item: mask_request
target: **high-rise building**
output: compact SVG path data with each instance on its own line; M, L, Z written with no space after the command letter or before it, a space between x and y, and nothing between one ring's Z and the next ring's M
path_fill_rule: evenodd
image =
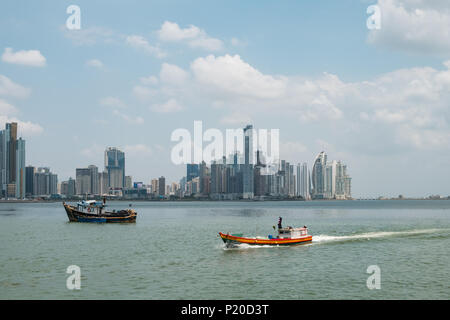
M10 135L9 143L8 147L9 151L9 159L8 163L9 169L9 182L7 183L14 184L15 184L16 180L16 154L17 132L17 123L13 122L14 123L7 123L6 126L6 130L8 130Z
M335 198L336 180L336 163L338 163L334 160L331 162L326 164L325 171L325 177L324 181L325 187L325 198L326 198L330 199Z
M125 188L131 188L133 187L132 180L132 176L125 176Z
M197 164L187 164L187 170L186 179L187 181L191 181L194 178L199 176L199 165Z
M201 193L199 194L205 195L209 194L211 190L211 173L205 162L203 160L199 166L198 178L199 176L199 185L198 189L196 193Z
M296 188L295 180L296 176L294 174L294 165L289 164L288 167L288 196L290 197L294 197L295 195L295 186Z
M347 168L345 164L344 164L340 161L338 161L336 165L336 199L350 199L351 197L351 178L347 173Z
M102 195L108 194L109 190L109 184L108 173L105 171L98 173L99 187L99 194Z
M34 188L34 183L33 183L35 171L35 167L31 166L27 166L25 169L25 179L26 181L25 186L25 191L26 197L31 197L34 193L33 186Z
M76 194L75 189L75 180L70 177L69 176L69 180L61 182L61 191L60 189L61 194L62 194L69 198L74 196Z
M15 197L24 198L26 185L25 176L25 141L20 138L19 149L17 145L17 123L13 122L11 123L6 123L5 129L0 131L0 194L4 197ZM19 174L19 179L17 182L17 177Z
M66 195L67 197L68 189L68 181L62 181L60 185L60 194L62 195Z
M243 199L250 199L254 197L254 183L253 178L254 180L253 167L253 125L247 125L244 129L244 135L243 133L244 141L244 154L243 177Z
M47 196L58 193L58 180L56 174L51 173L50 168L46 167L39 167L35 172L33 182L33 195L38 196Z
M0 130L0 198L4 197L5 190L6 186L6 149L5 144L6 138L6 134L5 130Z
M98 171L98 167L94 165L89 165L88 168L90 172L90 184L91 184L90 188L91 194L96 195L100 194L99 179Z
M166 177L162 176L158 179L158 195L160 196L164 196L165 194L165 178Z
M105 150L105 169L108 173L109 185L107 185L111 188L123 188L125 185L125 156L124 152L123 152L118 149L114 147L110 147Z
M210 192L214 197L218 197L218 194L226 193L226 189L224 189L224 175L223 177L224 166L223 164L217 163L214 161L211 165L211 171L210 188Z
M312 188L313 186L312 195L313 199L324 199L326 196L325 182L325 178L327 159L326 153L322 151L315 159L312 171Z
M100 176L98 172L98 167L94 165L90 165L86 168L76 168L76 193L80 195L84 195L88 194L97 195L101 194L100 191Z
M65 194L69 197L73 197L72 196L76 195L76 181L70 177L69 177L67 190L67 194Z
M297 196L300 196L306 200L309 200L309 175L307 167L307 163L304 163L300 164L300 162L297 166L297 175L296 179L297 183Z
M91 185L92 187L91 178L91 169L87 168L76 168L76 191L78 195L84 195L91 194Z
M16 140L15 165L15 184L16 188L15 197L18 199L24 199L26 195L26 184L25 161L25 140L20 138Z

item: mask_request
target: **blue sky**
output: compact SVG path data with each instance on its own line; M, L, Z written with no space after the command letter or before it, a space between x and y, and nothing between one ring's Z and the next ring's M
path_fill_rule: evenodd
M175 166L170 162L171 132L179 127L193 131L193 120L202 120L205 128L237 128L250 121L257 128L280 128L281 157L293 162L312 162L318 152L325 150L329 158L347 162L353 181L353 194L357 196L449 194L450 160L449 144L450 41L448 33L450 26L450 6L443 0L425 1L421 0L337 1L324 1L18 1L1 1L0 9L0 126L6 121L18 120L27 141L27 164L51 167L62 180L75 175L75 168L95 164L103 169L103 151L108 146L118 146L127 152L127 172L136 181L148 181L163 174L170 181L177 181L185 172L184 166ZM72 3L81 8L81 30L66 30L67 8ZM381 30L368 30L366 8L375 3L381 10Z

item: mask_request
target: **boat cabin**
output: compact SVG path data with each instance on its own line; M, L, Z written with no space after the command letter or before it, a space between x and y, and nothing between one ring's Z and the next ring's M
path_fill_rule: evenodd
M103 209L106 205L103 202L94 200L84 200L77 203L77 210L81 212L88 213L97 214L101 214L103 210Z
M280 239L284 239L299 238L308 235L308 231L306 227L296 228L289 226L290 227L283 228L279 228L278 231L278 238Z

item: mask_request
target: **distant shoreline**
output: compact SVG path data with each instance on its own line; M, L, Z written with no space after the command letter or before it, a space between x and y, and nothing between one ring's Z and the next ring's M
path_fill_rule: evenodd
M283 201L292 202L328 202L335 201L339 202L356 201L400 201L423 200L435 201L436 200L450 200L450 196L445 198L394 198L372 199L316 199L312 200L294 199L279 199L257 200L248 199L230 200L223 200L201 199L107 199L107 202L254 202L259 202L257 203L266 202L279 202ZM68 202L73 202L80 201L83 199L51 199L29 200L9 200L1 199L0 203L45 203Z

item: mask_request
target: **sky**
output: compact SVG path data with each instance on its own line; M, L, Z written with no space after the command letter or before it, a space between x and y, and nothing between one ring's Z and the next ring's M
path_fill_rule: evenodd
M185 166L171 163L171 150L177 144L170 139L174 130L184 128L193 133L194 121L202 121L203 129L216 128L223 131L251 124L256 128L280 129L280 157L294 163L306 162L311 166L318 152L325 151L329 158L346 162L351 179L353 197L450 195L450 3L445 0L211 1L48 1L5 0L0 2L0 126L12 121L19 122L19 133L26 141L26 165L50 167L62 181L75 176L75 169L93 164L104 169L104 149L109 146L119 147L126 152L126 174L146 183L159 176L166 176L166 183L177 181L185 174ZM65 23L72 14L66 11L71 4L80 7L80 30L70 30ZM380 14L378 29L369 28L367 22L374 13L367 8L376 4Z

